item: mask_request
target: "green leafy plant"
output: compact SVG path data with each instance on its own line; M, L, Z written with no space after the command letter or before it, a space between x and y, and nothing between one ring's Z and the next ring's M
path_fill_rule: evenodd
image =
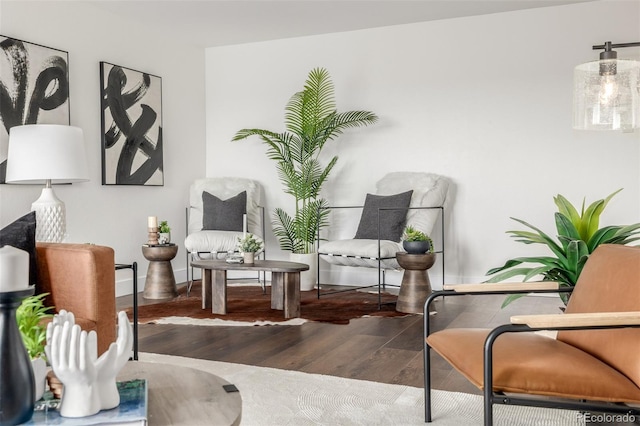
M54 316L48 312L53 308L44 306L44 299L49 293L43 293L37 295L26 297L16 311L16 318L21 336L29 355L32 359L38 357L44 357L44 350L46 343L46 325L43 320Z
M428 235L410 225L409 225L404 228L402 239L404 249L409 253L415 254L420 253L433 253L433 241Z
M486 282L498 282L517 276L523 276L525 282L542 275L544 281L557 281L563 286L574 286L590 254L601 244L627 244L640 239L640 222L636 224L599 227L600 216L613 196L623 189L619 189L604 199L594 202L586 208L584 199L580 213L564 196L558 195L553 198L558 210L554 215L558 242L536 227L520 219L510 218L534 231L511 230L506 232L519 242L526 244L543 244L552 252L553 256L520 257L508 260L503 266L489 270L486 275L494 275ZM505 306L522 295L510 295L502 305ZM564 292L561 296L565 304L569 299ZM533 266L526 266L521 264L533 264Z
M403 240L411 242L414 241L427 241L432 243L431 238L426 234L410 225L408 225L404 230L403 236Z
M261 250L263 245L262 241L258 240L252 233L248 233L242 238L238 237L238 247L240 251L244 253L257 252Z
M327 70L319 67L310 71L303 90L294 94L285 107L285 131L280 133L262 129L243 129L237 132L232 141L238 141L257 134L268 147L267 156L276 162L279 177L285 188L285 192L295 197L295 213L292 218L282 207L275 210L274 231L282 249L296 253L313 253L319 231L328 224L328 202L320 196L321 189L339 158L335 155L324 167L318 158L326 142L335 138L348 128L368 125L377 121L377 115L368 111L359 111L337 112L334 96L334 87Z
M167 221L161 221L159 224L158 232L161 233L170 233L171 228L169 226Z

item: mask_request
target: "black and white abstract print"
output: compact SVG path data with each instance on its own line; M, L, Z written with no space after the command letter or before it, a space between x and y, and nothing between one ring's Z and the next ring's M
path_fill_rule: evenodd
M27 124L70 124L69 99L68 53L59 50L0 35L0 119L3 123L0 127L0 183L5 183L9 131L12 127Z
M150 74L137 71L105 62L100 62L102 114L102 185L137 185L160 186L164 184L163 161L162 110L161 78Z

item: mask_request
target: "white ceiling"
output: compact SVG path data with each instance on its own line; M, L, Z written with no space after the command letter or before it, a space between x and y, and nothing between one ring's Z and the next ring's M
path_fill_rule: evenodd
M394 25L502 12L583 2L592 0L389 0L380 1L360 0L286 0L282 1L260 0L154 0L95 0L88 3L111 12L131 22L164 27L172 36L181 41L203 47L208 47L246 43Z

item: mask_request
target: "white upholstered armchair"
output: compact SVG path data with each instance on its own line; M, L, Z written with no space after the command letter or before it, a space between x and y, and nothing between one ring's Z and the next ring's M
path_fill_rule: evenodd
M263 240L265 233L264 209L261 205L261 187L259 183L251 179L233 177L199 178L190 185L189 205L187 209L187 236L185 240L185 251L187 255L187 269L188 293L193 282L193 269L190 262L194 260L207 259L224 259L230 254L237 252L238 238L243 236L244 231L252 233ZM189 269L192 273L189 280ZM264 255L264 251L259 254Z
M405 225L409 224L429 235L438 231L444 245L444 212L448 199L450 180L445 177L430 173L412 172L394 172L386 175L376 183L376 194L367 194L364 206L345 207L353 209L362 209L362 216L354 238L324 241L318 245L318 261L323 260L333 265L378 268L378 284L350 288L346 291L377 286L379 293L386 284L385 271L401 269L396 260L396 253L402 251L401 235ZM440 216L442 226L440 230L434 230ZM320 297L320 272L318 272L318 297ZM444 246L439 254L444 265ZM339 210L342 207L332 207Z

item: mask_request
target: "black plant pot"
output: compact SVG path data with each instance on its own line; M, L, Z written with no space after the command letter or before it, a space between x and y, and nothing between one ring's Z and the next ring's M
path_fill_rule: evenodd
M428 252L430 248L430 243L427 241L403 241L403 247L407 253L412 254L423 254Z

